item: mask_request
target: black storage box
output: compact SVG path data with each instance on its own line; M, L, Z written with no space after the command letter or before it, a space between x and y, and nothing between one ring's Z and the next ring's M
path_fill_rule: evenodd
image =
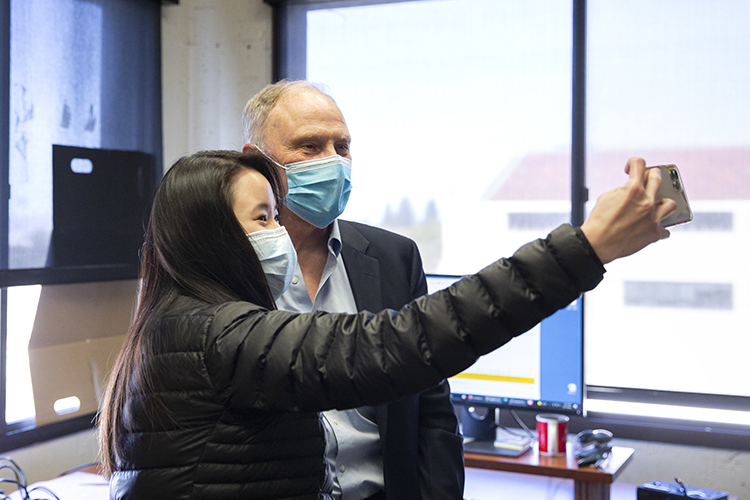
M663 481L651 481L653 482L643 484L637 487L637 500L683 500L690 499L713 500L728 500L728 493L723 491L718 491L686 485L685 486L686 493L680 484Z

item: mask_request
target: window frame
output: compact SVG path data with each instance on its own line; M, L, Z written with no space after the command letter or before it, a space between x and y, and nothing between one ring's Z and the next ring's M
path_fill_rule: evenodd
M37 426L34 417L17 422L7 423L5 419L7 403L6 398L8 378L7 369L7 317L8 287L23 285L77 283L130 279L137 277L137 265L109 265L56 268L7 269L9 256L9 211L8 202L10 194L9 172L10 168L9 154L0 155L0 214L0 416L0 453L94 428L96 424L96 413L80 415L58 422ZM8 153L10 145L10 112L11 0L0 0L0 117L0 146ZM160 179L163 171L162 144L161 76L160 15L153 20L155 49L151 62L158 67L152 77L158 85L148 113L144 114L144 120L156 119L143 128L142 132L150 134L148 142L152 149L155 161L155 182ZM145 8L159 9L162 4L176 4L179 0L139 0Z
M571 433L593 427L607 427L619 438L740 450L750 449L750 426L737 424L680 420L643 416L635 416L588 411L586 416L572 416L570 424ZM572 131L571 138L571 223L577 226L584 222L588 193L586 185L586 59L587 0L570 0L573 11ZM288 6L308 6L308 10L393 3L416 0L263 0L273 7L273 81L284 79L305 79L304 70L297 69L306 67L306 37L289 35L292 30L306 29L304 18L294 20L293 29L288 29L286 18L289 14ZM584 384L587 389L585 399L621 400L636 403L653 403L692 406L699 402L709 408L736 409L750 413L750 397L732 396L610 387L603 388L586 386L585 379ZM532 428L536 411L518 411L519 417ZM515 427L517 423L501 410L500 423Z

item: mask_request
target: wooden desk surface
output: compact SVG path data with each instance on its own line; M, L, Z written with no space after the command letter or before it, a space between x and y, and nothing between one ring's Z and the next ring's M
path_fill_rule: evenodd
M576 459L573 455L571 446L569 442L566 456L554 457L539 455L536 442L534 447L519 457L509 457L470 453L465 453L465 465L469 467L563 478L592 483L599 483L612 484L616 478L633 457L634 452L633 448L613 447L611 456L602 468L590 467L579 468Z

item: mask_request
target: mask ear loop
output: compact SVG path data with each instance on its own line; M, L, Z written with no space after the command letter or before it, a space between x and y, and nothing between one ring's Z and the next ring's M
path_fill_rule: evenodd
M255 147L257 151L261 153L266 159L270 161L277 166L285 170L285 172L288 168L277 161L268 154L262 149L258 146L256 145Z
M283 169L285 172L288 171L287 167L278 162L257 145L255 145L256 150L269 161L275 165ZM278 204L277 209L276 220L280 223L281 206L285 206L284 199L285 199L282 195L281 200L277 200Z

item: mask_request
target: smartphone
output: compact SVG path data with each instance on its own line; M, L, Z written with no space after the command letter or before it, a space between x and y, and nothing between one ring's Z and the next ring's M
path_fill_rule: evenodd
M677 204L676 209L671 213L660 221L661 227L668 227L688 222L692 220L693 216L679 171L675 164L650 167L646 168L656 168L660 170L662 182L655 199L672 198Z

